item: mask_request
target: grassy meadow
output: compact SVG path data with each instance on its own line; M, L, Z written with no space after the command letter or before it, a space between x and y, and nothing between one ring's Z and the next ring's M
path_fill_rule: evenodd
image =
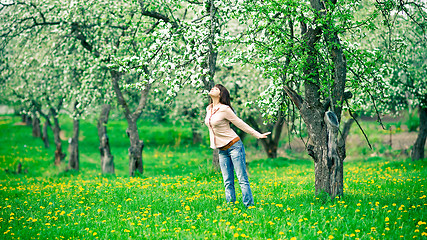
M364 145L348 147L349 160L344 163L344 198L325 201L314 196L314 169L312 161L303 153L292 155L290 149L278 159L266 159L253 136L246 139L250 181L256 205L246 209L241 202L226 205L221 174L213 171L210 164L211 153L205 132L203 144L196 146L191 145L191 129L186 125L139 123L141 136L145 143L143 155L145 173L133 178L128 177L127 140L125 135L126 123L120 120L110 121L108 128L117 175L101 175L96 124L90 121L82 121L80 139L80 172L64 171L64 167L53 166L54 146L45 150L41 139L31 137L31 128L19 124L20 118L12 116L0 116L0 239L7 239L427 239L427 204L426 193L427 159L415 162L379 143L377 152L373 152ZM63 151L67 150L66 138L71 135L72 123L64 118L63 123L64 136ZM19 174L14 173L19 162L25 172ZM240 189L236 181L237 199L241 198ZM374 135L377 127L368 128L368 133ZM370 140L375 142L375 136Z

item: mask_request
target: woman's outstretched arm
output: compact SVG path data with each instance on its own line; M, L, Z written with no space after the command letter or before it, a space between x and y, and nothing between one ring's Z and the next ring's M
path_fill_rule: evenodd
M271 134L271 132L264 133L262 134L257 131L251 127L238 117L236 115L231 109L231 108L227 106L225 110L225 119L229 120L232 123L237 127L247 133L257 138L258 139L267 138L267 135Z

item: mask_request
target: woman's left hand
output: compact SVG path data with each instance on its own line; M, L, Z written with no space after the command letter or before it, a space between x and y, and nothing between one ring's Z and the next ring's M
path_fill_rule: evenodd
M262 135L258 138L261 139L267 138L267 135L271 134L271 132L268 132L261 134Z

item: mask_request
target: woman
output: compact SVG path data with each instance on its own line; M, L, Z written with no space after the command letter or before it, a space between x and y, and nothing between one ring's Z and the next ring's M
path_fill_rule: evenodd
M230 122L234 124L235 126L257 138L264 138L271 133L269 132L262 134L258 132L249 126L239 118L235 114L230 104L230 96L228 90L220 84L216 84L209 93L210 98L211 96L210 104L207 108L207 114L205 120L205 124L209 127L210 143L210 147L213 149L219 148L219 162L224 181L226 200L228 202L235 202L236 200L234 181L234 171L235 169L242 192L243 203L247 207L253 205L254 203L246 170L245 152L243 144L238 136L230 127Z

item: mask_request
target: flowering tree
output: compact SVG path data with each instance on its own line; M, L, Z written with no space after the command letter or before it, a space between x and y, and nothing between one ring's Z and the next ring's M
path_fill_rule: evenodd
M107 1L77 1L64 4L60 1L22 2L11 1L1 4L1 9L5 16L1 35L6 45L18 37L28 40L27 35L49 27L52 31L43 31L38 34L48 37L52 35L71 38L70 47L79 48L80 56L85 51L91 55L88 61L90 66L85 73L91 73L92 68L103 68L109 71L111 78L111 82L119 103L122 107L129 126L127 131L131 145L129 149L129 171L132 176L136 170L143 172L142 157L143 142L139 139L136 123L145 105L145 100L153 80L157 78L156 73L150 71L157 66L162 53L173 50L161 44L162 39L168 39L168 29L172 28L171 20L159 13L169 10L157 2L149 3L143 1L137 2L124 2L120 4L111 4ZM121 81L123 75L133 69L131 65L136 62L140 67L135 75L142 89L139 104L134 112L131 112L122 89L127 84ZM71 98L76 110L72 113L79 116L82 112L77 110L78 107L88 105L83 94ZM81 89L92 89L93 81L82 81L77 85ZM101 143L109 142L105 138L105 134L100 134ZM88 74L83 74L82 79L89 80ZM72 69L75 62L71 62L67 69ZM107 107L101 116L106 119ZM104 121L100 121L99 125L101 129ZM101 155L106 152L101 150ZM158 12L153 12L155 8Z
M308 1L243 1L234 13L237 20L246 24L246 30L229 41L233 43L243 45L241 53L234 53L234 59L253 65L262 70L265 76L273 80L259 102L266 116L274 116L282 109L287 107L284 103L286 98L290 99L296 107L307 128L309 139L307 147L308 154L313 158L315 166L315 189L316 195L325 193L332 198L343 195L343 162L345 158L345 141L338 140L338 128L345 102L353 96L357 100L357 94L348 91L352 88L362 89L357 78L348 73L348 69L357 68L358 64L368 59L374 62L382 56L364 51L359 51L353 43L358 40L345 34L359 28L372 28L372 21L375 12L370 12L365 19L358 21L354 20L354 12L357 12L360 1L322 1L312 0ZM371 67L379 75L378 64Z
M44 138L47 145L47 127L50 123L49 117L53 115L56 124L59 108L50 108L45 112L43 102L47 99L60 99L60 104L55 105L67 111L74 120L73 136L70 140L70 155L69 168L78 169L78 119L92 113L99 103L108 103L103 105L103 109L109 109L111 83L105 80L105 67L99 59L99 55L93 54L85 50L91 46L79 31L78 13L79 5L73 3L66 5L56 1L26 2L7 1L1 3L2 22L1 33L2 42L1 51L8 60L9 64L6 68L13 78L7 78L10 84L13 80L15 85L8 89L17 94L16 88L30 92L30 94L20 94L19 99L33 109L37 110L40 115L45 117ZM109 148L105 125L99 124L101 144L100 148L102 159L103 172L110 172L114 172L114 166ZM59 126L55 125L54 132L57 149L60 149ZM18 88L23 84L28 84L28 82L33 83L38 87L32 88ZM52 75L48 70L55 66L56 74ZM107 171L103 166L109 166ZM35 75L29 74L36 71ZM43 84L35 84L42 81ZM55 109L55 115L51 112Z
M37 114L36 118L42 116L45 120L45 126L43 135L47 146L47 126L53 126L54 139L56 147L55 154L55 164L59 165L65 156L62 150L62 145L60 137L60 126L58 118L58 114L65 107L64 99L70 89L66 83L71 75L63 74L61 67L61 63L57 62L55 57L42 50L33 48L31 44L36 43L41 47L44 43L37 38L32 42L23 43L21 47L17 47L13 50L21 53L18 56L14 55L5 55L8 62L8 67L2 74L8 75L4 83L3 93L9 96L12 101L19 102L25 112L31 112L35 111ZM51 122L52 118L53 124Z
M387 80L390 86L388 95L383 96L383 103L381 107L387 110L395 112L406 108L413 109L418 108L420 123L418 136L413 146L411 156L413 160L423 159L427 135L427 47L427 27L425 23L427 20L426 12L427 8L426 2L396 1L391 0L378 3L383 21L383 25L380 29L381 33L376 35L372 35L372 43L377 43L376 47L387 53L387 62L390 67L390 74Z

